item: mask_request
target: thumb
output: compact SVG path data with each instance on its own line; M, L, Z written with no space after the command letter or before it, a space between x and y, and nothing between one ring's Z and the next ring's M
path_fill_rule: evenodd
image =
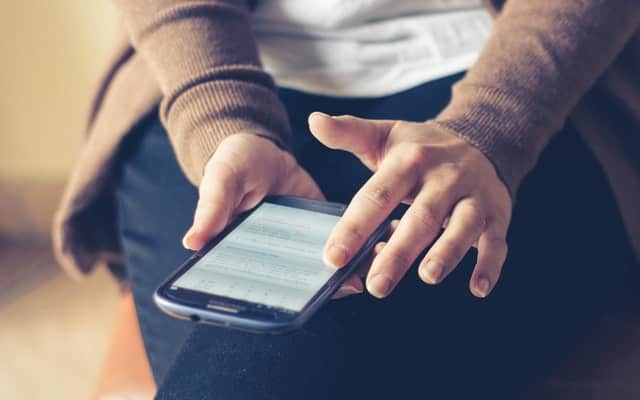
M377 155L381 153L387 137L395 121L387 120L374 120L364 119L348 115L340 116L332 116L319 112L315 112L310 115L308 120L310 131L318 140L329 148L348 151L354 154L371 167L375 162Z
M217 162L215 154L207 165L204 175L199 188L199 198L196 208L192 225L183 238L183 246L192 250L199 250L225 227L231 218L236 207L240 192L235 171L224 162Z

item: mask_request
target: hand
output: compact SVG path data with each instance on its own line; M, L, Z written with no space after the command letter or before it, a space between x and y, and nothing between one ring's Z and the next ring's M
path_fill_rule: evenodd
M300 166L291 154L275 145L271 140L252 134L235 134L223 139L211 159L207 162L202 180L199 186L199 197L192 225L183 238L183 245L190 250L199 250L211 239L225 228L237 214L255 207L267 194L293 195L315 199L325 199L312 177ZM341 288L334 297L362 292L364 287L359 277L353 276Z
M442 227L446 227L419 264L419 274L424 283L435 284L441 282L457 265L474 244L478 250L477 260L470 282L470 290L476 297L486 297L496 284L507 254L506 234L511 215L511 200L508 192L491 163L481 152L461 138L429 124L384 120L367 120L349 116L332 117L314 112L309 118L310 128L315 137L330 148L350 151L375 173L354 197L326 243L324 257L327 264L342 267L349 261L373 231L401 201L411 205L387 242L377 246L377 253L369 269L366 284L369 292L378 298L387 297L423 250L436 239Z

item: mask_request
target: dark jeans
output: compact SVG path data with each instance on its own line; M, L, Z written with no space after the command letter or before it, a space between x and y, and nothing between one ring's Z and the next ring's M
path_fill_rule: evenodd
M473 299L467 288L474 257L473 250L443 284L433 287L422 284L413 268L390 297L379 301L365 294L335 301L324 307L302 331L284 336L260 336L193 324L165 316L152 304L152 292L188 255L179 242L191 221L198 194L179 169L165 133L154 113L137 127L123 145L120 156L121 171L116 186L119 232L130 276L144 341L156 380L163 386L158 398L271 399L376 399L424 397L455 398L510 396L541 377L551 364L561 358L604 310L634 261L610 189L596 161L570 126L557 135L544 152L536 169L524 182L518 196L508 240L511 250L500 282L488 300ZM351 114L368 118L388 118L420 121L435 116L449 101L450 86L459 75L429 83L396 95L374 99L335 99L281 89L280 95L289 112L294 133L293 150L300 163L312 174L329 200L346 202L371 174L352 155L323 148L309 133L306 122L309 112L317 110L332 114Z

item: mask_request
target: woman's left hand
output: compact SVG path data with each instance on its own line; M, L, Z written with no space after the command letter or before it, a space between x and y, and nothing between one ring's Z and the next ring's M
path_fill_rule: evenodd
M312 113L309 118L309 126L315 137L328 147L351 152L375 173L354 197L326 243L324 254L326 264L341 267L349 261L375 229L400 202L411 204L384 247L379 245L367 276L366 285L371 294L380 298L387 296L395 287L425 247L435 241L419 265L419 275L425 283L436 284L442 281L458 264L473 245L478 249L477 261L470 282L470 290L476 297L486 297L496 284L507 254L506 235L511 215L512 202L507 189L498 176L492 164L481 152L464 140L444 130L426 123L384 120L369 120L348 116L331 117L321 113ZM445 231L438 237L443 226Z

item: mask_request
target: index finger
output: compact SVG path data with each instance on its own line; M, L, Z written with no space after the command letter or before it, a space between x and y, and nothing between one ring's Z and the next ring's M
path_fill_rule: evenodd
M389 162L383 163L380 168L356 194L329 236L324 251L324 259L326 264L336 267L341 267L349 262L373 232L388 216L399 203L404 199L415 184L415 179L408 179L406 169L401 168L397 163Z

